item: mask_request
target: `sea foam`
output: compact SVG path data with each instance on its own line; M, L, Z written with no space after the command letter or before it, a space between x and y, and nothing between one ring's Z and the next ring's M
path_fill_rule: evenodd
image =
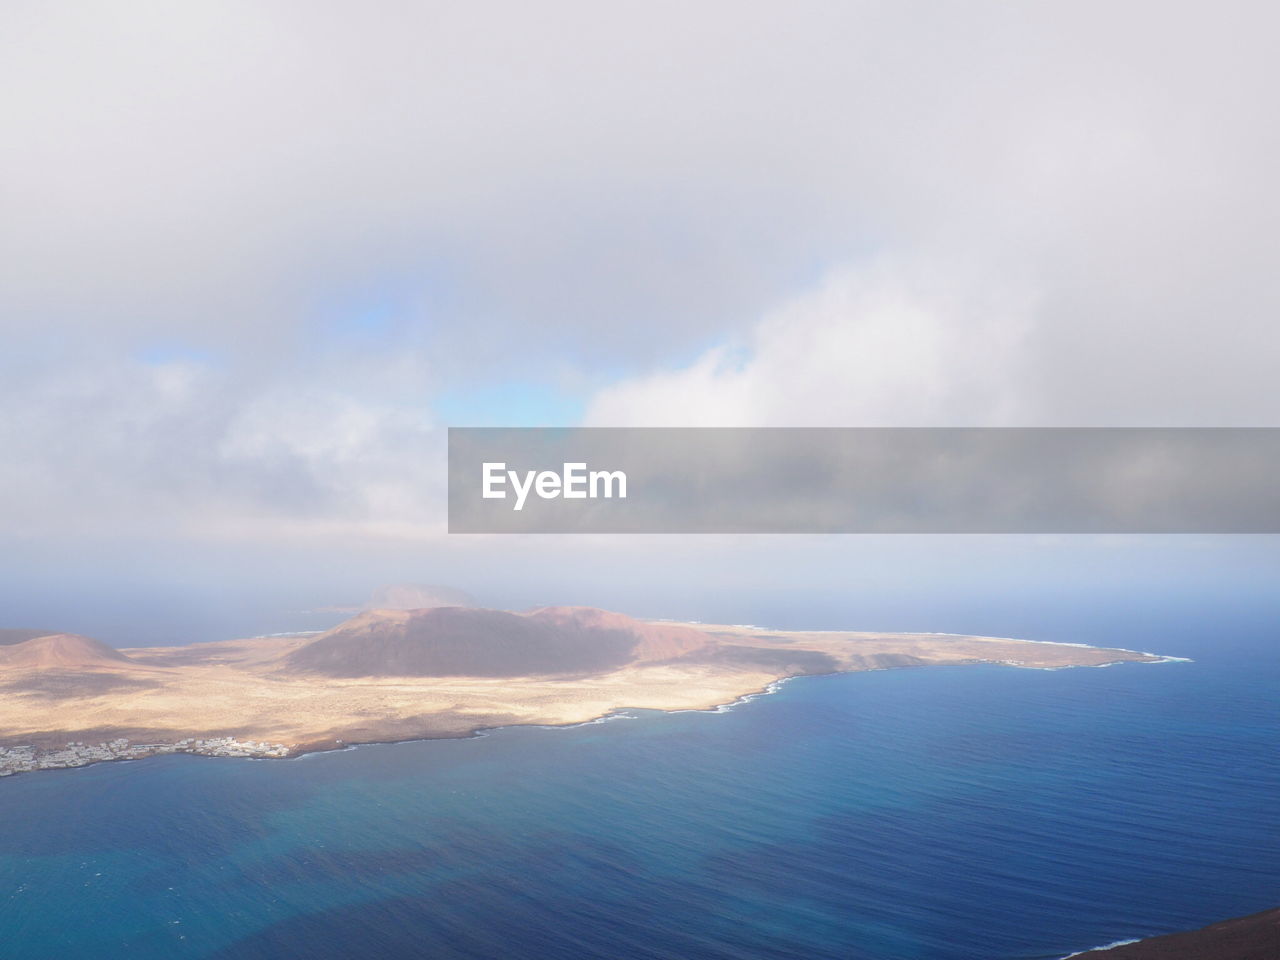
M1060 960L1067 960L1094 952L1107 951L1117 947L1140 942L1138 937L1114 941L1105 945L1089 948L1082 951L1078 951L1065 956Z

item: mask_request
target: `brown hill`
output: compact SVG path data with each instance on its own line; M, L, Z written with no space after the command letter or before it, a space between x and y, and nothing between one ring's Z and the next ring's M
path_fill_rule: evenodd
M16 644L39 637L48 636L57 632L45 629L7 628L0 628L0 646Z
M613 630L629 633L637 639L632 652L634 660L644 662L673 659L703 648L714 642L705 632L686 625L675 623L640 621L626 615L590 607L574 606L540 607L523 615L563 628Z
M1099 960L1275 960L1280 957L1280 907L1252 915L1220 922L1197 930L1160 936L1103 950L1096 950L1077 955L1083 958L1095 957Z
M79 669L99 667L116 667L132 663L131 659L117 650L89 637L72 634L50 634L0 646L0 665L15 668L46 668Z
M381 610L366 612L326 632L285 657L286 671L347 677L368 676L489 676L579 675L616 669L634 662L670 659L711 642L702 632L674 624L650 624L605 611L579 607L544 608L523 614L451 606L409 611Z

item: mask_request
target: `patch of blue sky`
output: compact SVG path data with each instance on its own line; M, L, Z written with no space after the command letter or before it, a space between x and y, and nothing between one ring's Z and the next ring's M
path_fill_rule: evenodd
M430 319L447 316L456 304L458 292L455 266L446 258L416 262L411 270L387 269L356 283L337 288L321 287L314 310L312 328L320 338L334 343L373 346L391 343L408 336Z
M501 383L445 391L435 398L433 408L440 421L447 426L486 427L543 427L574 426L582 420L586 406L587 396L565 392L555 385L527 382L509 381Z

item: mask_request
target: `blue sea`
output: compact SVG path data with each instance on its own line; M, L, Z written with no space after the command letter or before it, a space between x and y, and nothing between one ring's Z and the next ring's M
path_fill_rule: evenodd
M797 679L766 695L718 712L630 712L609 721L568 728L505 728L472 739L369 746L285 761L166 757L0 780L0 956L7 960L230 958L596 958L650 960L1020 960L1055 958L1096 945L1199 925L1280 904L1280 617L1273 601L1248 602L1129 607L1126 615L1066 613L1036 637L1149 649L1195 661L1045 672L988 666L914 669Z

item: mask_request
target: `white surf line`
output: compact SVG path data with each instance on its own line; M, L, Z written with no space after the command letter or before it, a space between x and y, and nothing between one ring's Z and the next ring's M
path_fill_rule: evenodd
M777 693L784 684L807 675L795 675L780 678L767 684L763 689L742 695L728 702L704 708L693 708L661 709L658 711L665 714L694 713L722 714L730 712L733 708L772 694Z
M1140 942L1140 938L1130 938L1115 941L1104 945L1090 948L1080 951L1074 952L1063 957L1059 960L1069 960L1072 958L1082 956L1090 953L1108 951L1116 947Z
M508 724L503 726L512 728L521 727L531 727L535 729L552 730L561 730L574 729L592 725L607 723L619 720L635 720L640 718L628 712L629 708L620 709L588 720L561 724Z

